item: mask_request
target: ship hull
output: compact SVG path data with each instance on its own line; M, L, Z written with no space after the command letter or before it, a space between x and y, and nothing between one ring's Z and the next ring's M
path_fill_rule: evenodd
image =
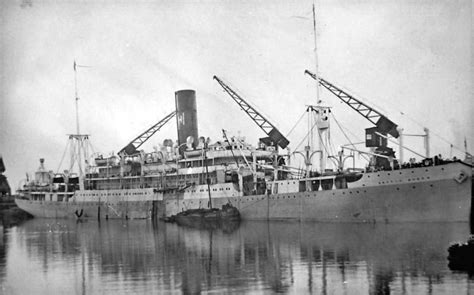
M229 202L239 209L242 219L296 219L301 221L308 220L322 222L469 222L471 213L472 193L472 171L470 166L458 162L440 166L418 168L394 171L366 174L361 181L360 186L344 189L322 190L310 192L301 192L218 198L213 198L213 206L218 207ZM173 197L165 201L165 215L172 215L183 210L203 206L201 200Z
M454 184L452 179L440 182L427 182L408 185L392 185L381 187L368 187L363 189L357 188L340 190L271 195L263 195L213 199L213 205L217 207L229 202L238 208L243 219L286 219L309 220L323 222L468 222L471 210L471 190L469 182L461 186ZM172 215L186 208L194 208L198 200L166 201L166 215Z
M261 219L294 219L302 221L308 220L322 222L468 222L471 214L472 192L472 167L461 163L453 163L448 165L426 168L418 168L376 173L368 173L358 182L358 186L340 189L243 196L227 196L216 194L212 197L212 204L216 209L229 202L239 210L242 219L256 220ZM60 202L36 201L20 199L16 200L18 206L36 217L57 218L89 218L107 219L111 218L130 219L145 218L162 218L171 216L188 209L207 208L207 197L182 194L165 194L157 200L129 201L123 200L115 203L95 201L85 202Z
M36 217L41 218L66 218L87 219L91 218L102 219L147 219L162 215L159 210L164 208L159 205L160 201L118 202L112 205L109 203L97 201L83 202L65 202L43 201L37 201L22 199L16 199L15 201L18 207Z

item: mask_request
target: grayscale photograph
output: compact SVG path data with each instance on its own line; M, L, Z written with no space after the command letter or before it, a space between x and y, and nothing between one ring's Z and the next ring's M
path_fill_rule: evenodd
M1 0L0 6L0 294L474 294L474 259L473 158L474 146L473 37L473 5L471 0L301 0L219 0L76 0Z

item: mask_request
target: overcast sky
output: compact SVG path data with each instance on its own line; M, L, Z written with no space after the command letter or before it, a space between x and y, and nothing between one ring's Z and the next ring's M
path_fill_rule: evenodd
M67 143L66 134L75 133L74 82L73 61L92 67L78 69L79 108L81 132L91 134L91 141L96 151L106 153L117 152L132 139L172 111L174 107L174 92L183 89L196 89L200 135L220 140L222 127L231 135L242 134L253 144L265 134L238 107L212 78L216 74L254 105L286 135L303 113L305 104L315 104L315 82L303 73L305 69L314 70L314 47L312 23L312 1L33 1L2 1L0 5L1 28L0 53L0 152L3 156L11 186L15 189L27 171L34 172L39 165L38 158L46 158L46 168L56 171ZM376 107L409 133L422 133L425 126L432 132L431 148L432 154L450 155L450 142L463 151L465 137L471 152L474 145L472 75L472 18L471 1L348 1L316 1L319 72L326 79L349 90L357 97ZM372 127L370 123L322 88L321 95L325 104L332 106L337 120L351 130L353 142L363 140L365 128ZM176 139L176 124L173 120L144 146L147 151L167 138ZM294 151L308 130L303 122L290 136L290 146ZM415 151L423 152L422 138L406 140ZM346 143L335 129L333 137L336 147ZM452 155L463 156L459 150L454 149Z

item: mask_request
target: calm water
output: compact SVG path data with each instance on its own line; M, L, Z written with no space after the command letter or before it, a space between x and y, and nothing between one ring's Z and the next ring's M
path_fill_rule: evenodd
M99 294L226 293L241 293L344 294L465 294L474 293L474 280L465 273L450 271L447 266L447 248L452 241L465 241L469 230L468 224L330 224L287 222L249 222L218 229L199 229L179 227L173 224L155 223L148 221L89 221L80 223L64 220L34 219L16 227L4 229L0 242L0 294Z

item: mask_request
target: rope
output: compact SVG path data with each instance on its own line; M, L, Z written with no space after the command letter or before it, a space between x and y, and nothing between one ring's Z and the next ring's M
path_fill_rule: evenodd
M65 155L68 149L69 143L70 143L69 140L68 140L64 151L60 162L56 171L57 171L58 174L59 172L59 170L62 165Z
M435 132L430 129L430 134L434 135L443 141L448 144L453 148L459 151L460 152L465 153L465 151L461 148L455 145L451 142ZM424 126L420 123L414 119L410 116L406 115L403 111L397 108L401 115L405 117L409 120L417 125L421 128L426 128L426 126Z
M379 110L384 111L382 112L387 113L387 111L383 108L357 93L342 85L338 83L338 88L340 88L348 92L356 95L357 99L365 103L369 103L369 104L374 106ZM407 114L396 105L395 104L390 102L391 101L386 101L387 104L392 108L396 110L403 116L420 127L421 128L426 128L426 126L424 126L420 123ZM439 134L435 132L433 132L430 128L430 133L437 137L454 148L455 149L460 152L465 153L465 152L462 148L455 145L451 142Z
M345 137L349 142L351 146L355 149L356 149L355 145L353 143L347 135L338 121L335 117L333 113L331 111L331 114L334 120L341 131ZM364 156L366 155L361 154L365 160L369 161L369 159Z
M291 129L286 136L288 138L291 133L293 132L296 127L300 122L303 118L306 112L305 110L303 113L296 123Z
M315 126L316 128L317 123L315 123L305 136L297 146L295 149L295 150L299 150L298 149L301 145L306 139L313 130Z

